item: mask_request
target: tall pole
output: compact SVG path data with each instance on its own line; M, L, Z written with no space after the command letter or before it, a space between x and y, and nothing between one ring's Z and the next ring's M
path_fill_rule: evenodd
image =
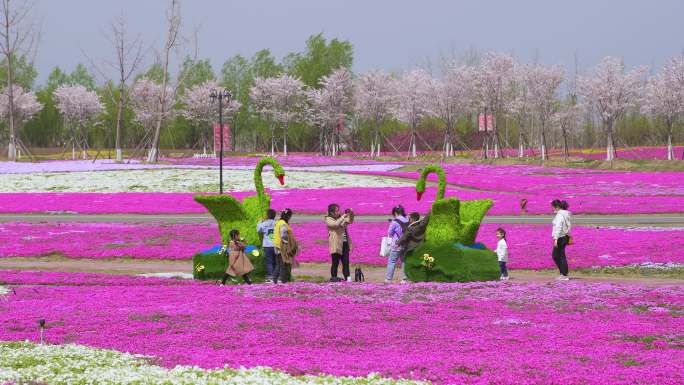
M223 92L218 94L219 104L219 112L220 146L220 180L219 184L220 190L220 194L223 194L223 151L224 137L222 119L222 108Z

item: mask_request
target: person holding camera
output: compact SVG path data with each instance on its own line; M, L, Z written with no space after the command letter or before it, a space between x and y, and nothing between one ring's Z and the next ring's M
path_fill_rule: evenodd
M342 215L338 204L333 203L328 206L328 213L324 219L328 232L329 250L332 259L331 274L331 281L337 281L338 268L341 260L344 279L350 281L350 269L349 254L351 250L351 240L346 227L353 222L354 214L350 208L346 210Z

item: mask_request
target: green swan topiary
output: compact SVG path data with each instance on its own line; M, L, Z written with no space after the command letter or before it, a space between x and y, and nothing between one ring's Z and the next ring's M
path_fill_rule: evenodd
M285 174L281 165L273 158L268 157L262 159L257 163L254 173L254 179L257 195L243 198L242 202L229 195L194 195L194 200L204 206L216 220L219 226L219 230L223 244L228 244L230 240L229 233L231 229L238 229L248 245L261 246L261 239L256 230L256 225L264 218L266 211L270 206L271 197L264 190L262 176L263 168L267 165L271 165L278 180L283 186ZM223 263L223 258L215 257L203 258L198 253L193 259L193 265L196 271L199 264L209 271L222 271L220 266L213 267L214 264ZM253 275L263 275L262 253L257 257L249 255L257 271ZM209 280L216 277L206 275ZM212 270L208 264L212 264Z
M492 200L459 201L456 197L445 198L446 180L445 174L442 168L436 165L428 165L422 171L416 186L417 199L420 200L425 191L427 175L435 172L439 178L437 197L431 208L429 220L425 234L425 240L406 260L408 277L415 281L467 281L496 279L498 275L498 265L493 251L462 247L474 243L482 220L493 204ZM434 266L428 269L422 263L422 258L425 253L435 258Z

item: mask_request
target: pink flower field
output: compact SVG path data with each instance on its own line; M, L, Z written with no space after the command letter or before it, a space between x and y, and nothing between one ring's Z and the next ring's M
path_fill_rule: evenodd
M516 284L496 283L395 285L353 284L316 285L311 284L224 286L174 280L117 277L72 273L0 272L0 282L13 290L0 305L0 340L38 340L37 319L45 319L47 344L75 343L155 356L164 367L185 364L208 368L228 366L268 366L294 373L328 373L338 375L365 375L373 371L394 378L427 379L437 384L456 383L479 384L601 383L624 384L644 383L677 384L684 382L684 322L684 291L680 286L660 287L580 283Z
M60 193L43 192L39 193L0 193L0 213L69 213L92 214L130 213L143 214L189 214L206 213L206 209L192 200L194 193L161 193L139 192L115 193ZM625 214L676 213L681 212L684 205L684 196L663 196L635 197L556 195L539 195L523 193L500 193L452 188L448 186L446 195L465 200L484 199L494 199L494 204L488 215L520 215L519 201L523 198L528 199L527 214L548 214L550 210L549 202L557 197L570 201L572 212L578 214ZM429 211L437 189L429 186L422 201L416 201L415 189L411 187L385 188L355 188L278 190L272 192L272 207L279 209L288 207L301 214L323 214L329 202L334 201L345 207L352 207L358 215L387 215L395 204L401 204L410 209L425 212ZM248 192L231 192L232 196L240 199L254 193Z
M206 224L175 224L171 225L111 223L73 223L51 224L0 223L0 257L49 255L54 253L73 258L109 258L128 257L142 259L182 260L191 258L193 254L221 243L216 225ZM572 232L576 243L567 249L570 268L588 268L598 266L621 266L646 263L667 263L684 264L684 253L680 250L684 244L684 228L616 228L575 226ZM509 266L514 269L551 269L555 268L550 256L551 243L550 225L517 224L504 226L507 231L510 256ZM357 222L348 228L353 244L350 263L384 266L388 259L379 256L379 240L387 232L387 224L383 222ZM321 218L320 222L294 223L293 228L301 244L300 262L330 263L327 240L327 232ZM478 240L494 250L496 244L494 234L498 224L482 224Z

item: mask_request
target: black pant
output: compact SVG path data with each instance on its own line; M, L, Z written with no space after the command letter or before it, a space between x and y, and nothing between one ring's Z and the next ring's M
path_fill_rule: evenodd
M278 281L285 283L289 282L291 277L291 265L283 262L282 255L280 254L276 254L276 266L273 272L273 279L274 283L278 283Z
M552 253L552 257L555 263L559 270L561 275L566 276L568 275L568 265L565 250L569 240L569 236L565 236L557 239L557 246L554 246Z
M349 250L348 242L344 242L342 249L342 254L335 253L331 254L332 260L331 273L331 277L337 277L338 270L340 259L343 267L343 273L345 280L350 276Z
M250 278L248 274L245 274L242 276L245 282L245 283L250 284L252 283ZM229 274L225 273L224 274L221 281L224 286L226 282L229 277Z
M508 273L507 269L506 262L502 261L499 261L500 271L502 276L504 277L508 277Z

